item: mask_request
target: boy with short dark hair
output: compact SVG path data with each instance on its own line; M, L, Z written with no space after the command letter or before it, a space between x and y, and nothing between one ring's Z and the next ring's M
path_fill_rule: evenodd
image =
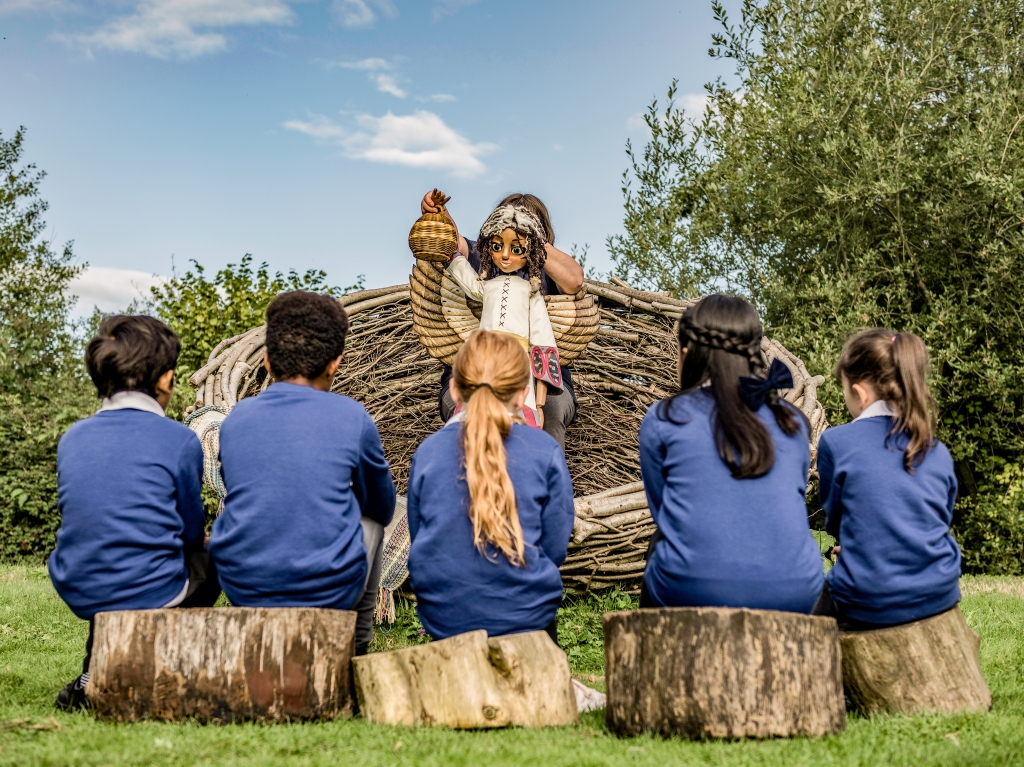
M172 329L153 317L119 315L105 318L87 348L85 362L103 405L95 415L77 422L62 436L57 455L58 505L63 520L47 567L55 589L78 617L91 621L82 675L62 688L55 704L62 710L87 706L85 695L93 638L93 615L103 611L213 605L221 592L204 546L205 517L200 493L203 464L202 448L193 431L163 415L172 395L180 342Z
M372 637L372 620L380 574L384 526L391 521L395 503L395 488L376 425L359 402L331 392L331 385L341 362L349 322L343 308L333 297L298 291L279 295L268 307L265 365L276 382L258 396L241 400L223 422L220 432L220 460L227 493L222 513L213 526L210 548L225 591L233 605L259 607L318 607L358 611L356 653L364 653Z

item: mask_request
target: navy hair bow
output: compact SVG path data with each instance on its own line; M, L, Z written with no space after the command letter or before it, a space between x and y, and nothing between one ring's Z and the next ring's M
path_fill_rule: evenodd
M739 393L744 402L755 412L763 405L773 390L793 388L794 384L791 372L787 366L776 358L772 363L765 379L751 376L744 376L739 378Z

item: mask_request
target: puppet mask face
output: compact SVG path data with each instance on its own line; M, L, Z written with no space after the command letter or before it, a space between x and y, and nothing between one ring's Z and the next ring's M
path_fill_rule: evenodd
M527 263L528 241L511 228L506 228L498 235L491 236L488 246L493 263L502 273L513 273L525 267Z

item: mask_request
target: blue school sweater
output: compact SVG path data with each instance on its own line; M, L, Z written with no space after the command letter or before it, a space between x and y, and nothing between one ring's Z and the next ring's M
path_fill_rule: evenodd
M946 447L938 441L911 475L903 468L903 457L908 440L905 434L888 437L894 423L890 416L869 417L824 431L819 442L818 463L821 503L826 512L826 530L840 541L841 554L826 578L831 596L841 613L855 620L884 625L914 621L947 610L959 601L960 552L949 531L957 489L953 463Z
M652 601L662 606L722 606L810 613L823 584L823 569L819 550L810 532L804 500L809 466L809 445L804 425L791 437L780 430L769 407L763 405L757 414L768 429L775 447L775 462L769 473L757 478L735 479L717 452L713 432L714 399L708 388L677 397L670 414L679 424L661 419L659 402L648 410L640 430L641 469L650 509L661 535L645 571L645 583Z
M180 594L188 579L183 550L202 546L205 520L200 492L203 463L202 449L196 435L180 423L154 413L136 409L104 410L74 424L59 441L57 460L58 504L62 519L55 549L48 561L49 574L57 592L79 618L90 619L100 611L161 608Z
M223 511L213 526L210 549L224 591L235 606L352 608L361 597L368 568L359 518L364 515L386 526L391 520L395 503L395 489L376 425L361 404L345 396L279 381L256 397L241 400L223 422L220 433L220 457L227 494Z
M557 442L543 431L515 423L505 441L508 472L515 490L518 514L526 545L526 567L516 567L490 545L487 557L475 547L469 514L469 495L461 460L461 423L451 423L426 439L416 451L411 465L408 495L408 521L412 541L408 564L419 617L425 629L435 640L482 628L493 636L545 629L555 619L563 588L558 566L564 561L574 519L573 490L564 456Z

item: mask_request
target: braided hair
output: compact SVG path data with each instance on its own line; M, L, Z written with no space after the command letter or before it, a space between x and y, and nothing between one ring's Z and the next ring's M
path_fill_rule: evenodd
M546 230L541 222L531 211L518 205L510 204L500 206L493 211L481 227L477 242L477 246L480 256L480 266L479 273L482 279L487 280L501 275L500 271L493 261L490 249L491 238L510 228L527 242L526 265L530 284L533 292L541 291L543 284L543 269L546 259L545 244L547 240Z
M659 418L678 424L686 423L672 418L672 410L678 398L699 390L709 382L708 393L714 400L713 431L719 456L730 468L733 477L740 479L759 477L769 472L774 464L774 444L766 426L742 399L739 389L739 377L752 375L763 376L766 366L760 350L763 331L755 309L749 302L737 297L714 294L706 297L685 311L678 325L680 356L680 393L659 403L657 414ZM793 436L806 421L800 412L786 403L773 391L766 403L771 410L780 429L788 436Z

